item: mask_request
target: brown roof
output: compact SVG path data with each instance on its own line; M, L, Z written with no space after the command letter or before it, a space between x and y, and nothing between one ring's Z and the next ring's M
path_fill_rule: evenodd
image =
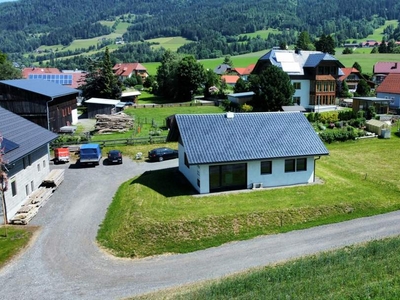
M316 78L316 80L325 81L333 81L331 80L335 81L335 78L331 75L317 75Z
M62 73L59 69L55 68L45 68L35 67L31 67L29 68L24 68L22 71L22 76L23 78L27 78L32 74L62 74Z
M340 76L339 79L341 81L345 80L349 75L353 73L357 73L359 76L360 72L357 69L352 67L353 68L341 68L341 69L344 74L345 75Z
M221 78L223 81L224 79L227 84L235 84L237 82L240 77L236 75L222 75Z
M400 94L400 83L399 85L400 79L400 74L390 74L386 76L386 77L380 85L376 88L376 92L384 93L399 94Z
M127 77L135 71L147 71L147 70L142 64L138 63L119 63L114 66L113 69L116 75Z

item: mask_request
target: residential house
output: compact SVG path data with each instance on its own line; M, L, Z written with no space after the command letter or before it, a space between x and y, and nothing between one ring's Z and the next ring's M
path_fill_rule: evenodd
M6 80L0 81L0 106L33 122L53 132L59 132L60 128L64 126L69 126L78 122L77 107L77 98L80 92L79 90L70 88L50 81L39 79L18 79L16 80Z
M357 69L352 67L353 68L341 68L342 74L344 74L339 77L338 82L340 83L338 92L340 92L341 87L344 81L345 81L349 89L349 92L354 93L356 92L358 84L362 79L366 81L368 85L372 88L375 88L375 83L371 81L366 79Z
M241 78L246 81L248 80L248 77L252 72L255 66L255 64L252 64L244 68L240 68L238 67L233 69L232 71L236 73Z
M250 92L245 92L228 94L227 97L230 102L233 103L240 105L242 105L249 101L251 101L254 95L254 92L252 91Z
M396 109L400 109L400 73L392 73L387 75L383 81L376 89L377 97L388 99L389 99L389 104L390 108Z
M336 80L343 75L341 70L344 66L333 56L329 54L316 51L280 50L273 49L259 59L252 73L259 74L269 66L272 65L277 66L287 73L295 89L295 93L293 97L293 102L299 104L309 111L317 111L332 110L336 108L337 86Z
M113 68L114 73L122 80L124 80L133 76L141 76L143 83L149 75L146 68L141 64L139 63L117 63Z
M373 73L372 80L376 83L374 84L380 85L388 74L399 74L400 72L400 62L378 62L374 65L373 69Z
M49 81L73 88L77 88L81 86L84 82L84 80L87 74L85 71L75 70L65 70L61 71L56 68L49 68L31 67L29 68L24 68L22 71L22 77L26 79L41 79Z
M223 75L228 73L231 72L232 69L230 65L225 64L221 64L217 66L214 70L215 73L219 75Z
M229 112L218 114L208 114L176 115L167 140L178 140L179 162L179 170L200 194L233 190L306 184L315 182L315 173L316 159L323 155L328 155L329 152L304 115L298 112L235 113Z
M221 81L223 81L229 86L234 87L236 83L239 79L240 77L236 75L222 75L221 77Z
M57 138L57 135L5 109L0 107L0 132L2 137L1 148L4 154L5 165L8 176L7 190L4 192L4 196L6 207L6 213L7 221L11 219L29 195L35 191L50 172L49 162L50 158L49 151L49 143L53 140ZM0 223L4 218L3 209L0 213Z

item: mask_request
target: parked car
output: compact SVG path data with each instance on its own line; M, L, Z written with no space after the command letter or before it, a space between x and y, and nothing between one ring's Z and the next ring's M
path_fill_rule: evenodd
M168 159L173 159L178 157L178 150L171 149L171 148L164 147L162 148L156 148L148 152L148 159L151 161L162 161Z
M110 150L107 155L107 159L108 163L115 163L122 164L123 160L122 156L122 152L118 150Z
M99 165L100 161L102 157L101 149L99 144L92 143L90 144L83 144L80 148L80 158L79 160L81 165L88 165L92 164L95 165Z

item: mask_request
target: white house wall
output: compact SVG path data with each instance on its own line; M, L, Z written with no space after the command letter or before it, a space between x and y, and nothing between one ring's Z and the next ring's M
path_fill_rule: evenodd
M78 122L78 111L77 109L73 109L71 112L72 120L72 124L77 124Z
M311 108L309 103L310 93L310 81L308 80L291 80L292 84L296 82L297 83L298 81L301 85L301 89L296 89L294 94L293 97L300 97L300 104L298 104L302 106L306 109L310 109Z
M39 186L45 178L50 173L48 147L46 145L31 153L31 165L24 167L22 158L10 164L12 165L8 173L9 180L8 185L8 190L4 193L7 209L7 216L9 220L14 216L23 203L32 192L38 189ZM11 185L13 181L15 181L16 189L16 195L12 196L12 190ZM3 223L3 211L1 211L0 223Z

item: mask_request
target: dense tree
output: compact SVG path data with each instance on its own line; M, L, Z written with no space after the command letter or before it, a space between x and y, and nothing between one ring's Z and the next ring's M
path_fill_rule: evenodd
M205 71L205 75L204 94L205 99L216 94L221 88L221 79L213 70L209 69Z
M250 83L251 89L255 94L254 100L252 103L255 110L262 111L279 111L283 105L292 105L292 98L295 91L288 75L278 67L271 65L264 70L260 75L251 75L249 79Z
M319 39L315 41L315 47L317 51L322 51L320 52L328 53L334 55L335 53L335 43L332 37L329 35L322 34L320 38Z
M351 97L350 96L350 94L347 82L344 80L343 80L339 89L339 96L343 98Z
M370 92L371 90L367 82L363 79L361 79L358 84L357 87L355 94L355 96L362 96L360 97L366 96L370 96Z
M236 83L234 87L234 92L237 93L244 92L248 92L250 90L250 86L249 82L244 80L241 78L239 78Z
M176 92L175 100L180 101L190 101L193 97L197 91L200 86L205 83L206 76L204 68L202 64L196 61L196 59L192 56L187 56L182 59L179 63L177 67L175 84L175 88Z
M387 50L387 46L385 38L383 38L381 43L378 47L378 52L381 53L385 53L389 52Z
M7 55L3 53L0 50L0 80L18 79L22 77L21 71L13 66L11 62L7 60Z
M228 65L232 68L234 68L233 62L230 55L226 55L228 56L225 56L223 63L224 64Z
M342 54L352 54L353 52L353 50L351 48L347 47L343 49Z
M300 33L296 44L296 49L303 50L314 50L315 48L312 43L311 40L309 33L306 31L304 31Z
M109 52L108 48L106 48L102 61L96 60L88 60L89 65L88 68L90 70L85 79L84 83L81 87L83 96L87 99L94 97L109 99L119 99L121 95L121 84L112 69L112 65L110 59Z
M362 73L362 69L361 65L357 62L353 62L355 63L351 66L356 69L360 72L361 75Z
M169 50L164 53L160 66L158 66L157 71L156 79L158 86L158 90L154 91L156 94L168 99L173 99L175 96L175 91L173 88L175 85L174 81L179 60L177 54Z

